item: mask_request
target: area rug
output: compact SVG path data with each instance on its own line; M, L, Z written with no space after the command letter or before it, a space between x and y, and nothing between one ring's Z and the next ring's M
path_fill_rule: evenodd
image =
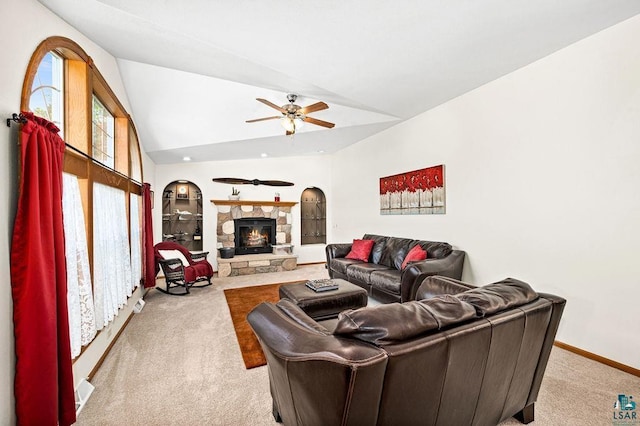
M246 319L247 315L254 307L263 302L277 302L279 299L278 289L282 285L298 283L302 281L295 281L293 282L281 283L237 288L224 290L232 321L245 366L248 370L266 364L266 360L259 343L249 324Z

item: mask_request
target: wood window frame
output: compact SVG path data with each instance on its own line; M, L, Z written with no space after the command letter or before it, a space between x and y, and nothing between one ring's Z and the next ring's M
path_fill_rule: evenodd
M42 41L32 54L26 71L21 94L21 111L29 111L32 85L41 63L48 52L54 52L63 59L64 103L64 134L67 145L64 157L64 172L75 175L79 182L84 213L90 266L92 275L94 271L93 252L93 183L100 183L121 189L125 194L129 233L131 229L130 193L137 195L141 206L143 170L142 157L136 129L132 119L95 65L91 57L74 41L65 37L53 36ZM92 159L92 97L94 93L114 117L115 121L114 150L114 168L112 169ZM138 221L142 220L139 214Z

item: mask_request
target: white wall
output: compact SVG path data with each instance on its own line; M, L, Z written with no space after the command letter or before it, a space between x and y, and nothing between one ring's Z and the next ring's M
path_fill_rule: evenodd
M335 154L332 203L336 240L347 241L366 232L445 241L467 252L464 278L481 285L510 276L527 281L537 290L561 295L568 300L557 340L640 369L640 342L635 331L639 323L638 292L640 277L636 268L640 248L640 94L640 18L637 16L377 135ZM379 177L445 163L447 214L436 216L380 216L378 200Z
M27 65L33 52L41 41L48 37L56 35L68 37L78 43L93 59L98 68L127 110L131 112L128 101L115 59L105 51L96 45L34 0L23 0L5 4L0 15L0 39L4 40L6 47L3 51L0 69L0 117L4 118L0 129L0 218L0 233L2 240L0 247L0 276L5 277L3 290L0 294L0 342L4 342L0 346L0 425L9 425L15 423L13 392L13 379L15 367L11 292L8 278L10 274L9 258L11 235L16 204L18 171L17 166L17 126L5 127L4 119L20 109L20 96ZM129 316L133 303L129 301L129 306L121 312L116 322L91 344L91 349L73 366L76 383L90 371L125 319ZM150 169L153 176L153 167L145 159L145 169ZM133 301L140 297L137 291Z
M154 189L155 199L155 206L162 206L161 196L164 189L168 184L176 180L187 180L193 182L201 189L203 198L203 249L210 252L209 259L217 271L217 263L215 259L217 255L217 208L209 201L213 199L226 199L231 192L232 185L212 182L212 178L221 177L267 180L281 180L293 182L294 186L280 187L245 185L233 185L241 191L240 200L272 201L276 192L280 193L281 201L293 201L299 203L302 192L308 187L314 186L323 190L330 206L332 202L331 185L331 157L318 155L309 157L267 158L251 160L208 162L197 162L186 164L156 165L156 172ZM324 262L324 244L300 245L300 205L296 204L292 209L292 242L294 246L294 254L298 254L298 263ZM161 239L162 209L155 207L154 212L154 240L157 244ZM329 229L331 220L330 214L327 221Z

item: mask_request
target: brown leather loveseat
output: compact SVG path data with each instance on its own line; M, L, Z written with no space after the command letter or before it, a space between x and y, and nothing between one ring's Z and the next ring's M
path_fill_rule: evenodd
M510 279L477 288L443 277L431 277L424 280L418 292L419 301L387 304L345 311L333 322L315 322L290 300L282 299L277 304L261 303L249 314L248 320L259 340L267 359L274 417L285 425L495 425L513 415L524 423L532 422L535 403L565 303L565 299L547 294L538 294L526 283Z
M385 303L415 300L417 289L426 276L437 275L460 279L462 274L465 252L460 250L454 250L451 245L445 242L437 242L369 234L365 234L361 240L373 240L374 242L369 258L365 261L346 258L352 247L352 243L340 243L328 244L325 249L327 262L327 266L330 278L340 278L360 286L376 299ZM416 246L421 246L426 252L428 257L424 260L409 262L406 267L402 268L403 261L407 255Z

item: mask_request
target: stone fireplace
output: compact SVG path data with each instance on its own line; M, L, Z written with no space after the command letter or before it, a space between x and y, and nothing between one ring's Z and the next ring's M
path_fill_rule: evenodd
M211 200L218 210L217 225L217 248L226 247L236 248L243 235L236 228L236 219L244 219L238 223L267 220L273 225L271 239L276 241L270 243L268 249L263 247L261 253L251 252L244 254L237 255L230 259L217 258L218 266L218 273L220 277L292 270L297 268L297 256L291 253L287 254L273 254L272 245L278 247L291 245L291 236L292 220L291 207L298 203L291 202L254 201L235 200ZM261 245L264 237L260 227L250 238L253 244Z

